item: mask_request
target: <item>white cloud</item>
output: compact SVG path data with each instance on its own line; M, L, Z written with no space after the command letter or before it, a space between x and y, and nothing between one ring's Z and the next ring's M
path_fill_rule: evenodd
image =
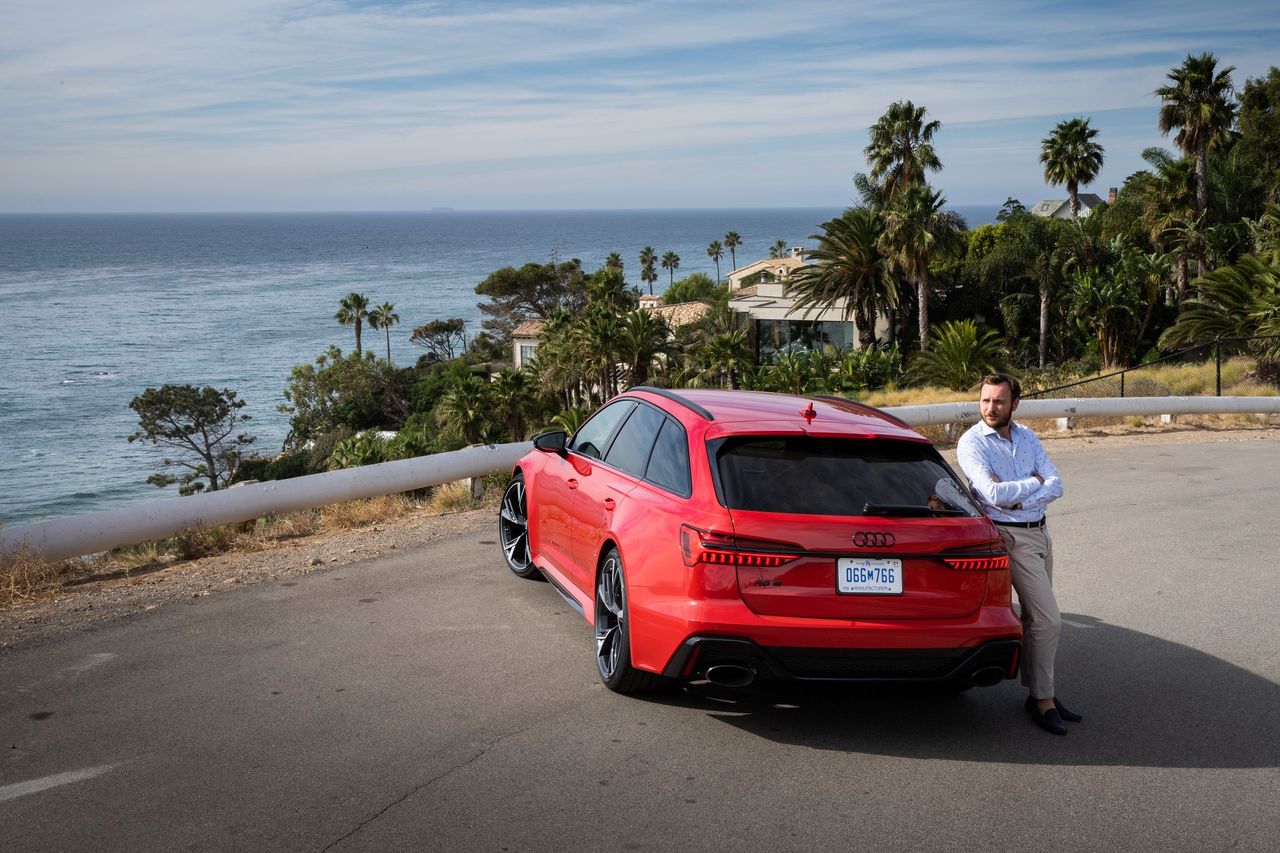
M745 172L791 172L792 180L767 187L773 193L830 180L841 198L860 163L866 128L891 101L909 97L943 122L944 185L978 190L1011 171L999 158L1032 155L1024 171L1038 180L1033 139L1005 137L1017 118L1153 107L1152 91L1187 50L1213 49L1243 77L1262 73L1269 63L1263 7L1220 10L1188 5L1077 15L1071 8L1019 12L990 6L985 16L941 2L905 17L899 4L800 3L788 5L655 3L485 6L414 3L352 6L334 1L64 3L22 3L0 34L0 113L9 117L0 144L0 195L10 209L66 207L112 209L153 197L156 206L269 208L295 197L344 208L372 208L393 197L412 207L404 186L460 207L472 198L535 197L613 198L631 192L663 195L678 204L718 204L739 194L736 184L709 179L726 159ZM990 121L990 138L975 144L973 132L951 132Z

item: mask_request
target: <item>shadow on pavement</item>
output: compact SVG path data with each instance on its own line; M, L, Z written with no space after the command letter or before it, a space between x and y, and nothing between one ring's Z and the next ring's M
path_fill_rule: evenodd
M707 711L711 716L744 731L777 742L827 750L918 758L1029 764L1213 768L1266 768L1280 765L1280 685L1230 663L1187 646L1075 614L1064 614L1063 639L1058 661L1060 698L1085 715L1083 723L1071 724L1068 737L1056 737L1040 730L1021 707L1026 694L1016 680L950 697L902 687L761 684L741 691L699 683L660 701Z

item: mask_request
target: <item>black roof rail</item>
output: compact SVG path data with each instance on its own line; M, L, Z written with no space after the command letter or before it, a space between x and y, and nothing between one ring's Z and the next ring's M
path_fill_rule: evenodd
M634 386L630 391L643 391L667 398L682 405L708 421L715 421L714 416L706 409L671 390L649 386Z
M881 409L850 399L833 395L813 395L812 399L820 400L834 404L852 413L864 412L887 420L908 429L912 429L909 424L897 417Z

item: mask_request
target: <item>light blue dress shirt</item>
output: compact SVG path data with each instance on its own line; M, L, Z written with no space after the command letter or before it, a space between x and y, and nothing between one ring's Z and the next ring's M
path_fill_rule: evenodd
M1058 472L1033 431L1011 421L1011 438L1006 440L984 422L979 421L962 435L957 446L957 459L970 484L971 490L984 512L994 521L1035 522L1042 518L1048 504L1063 495L1063 485ZM1042 484L1033 474L1044 478Z

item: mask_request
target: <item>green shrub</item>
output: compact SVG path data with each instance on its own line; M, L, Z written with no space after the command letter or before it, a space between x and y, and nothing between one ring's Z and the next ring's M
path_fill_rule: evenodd
M976 384L983 376L1003 368L1005 364L1005 353L997 333L990 329L981 329L971 320L946 322L938 327L929 351L918 355L911 368L911 377L917 381L942 385L956 391L965 390Z
M283 454L268 463L259 479L266 480L282 480L302 476L313 473L310 462L311 454L309 450L303 449Z
M380 463L388 460L387 443L373 430L368 430L338 443L334 448L328 459L329 470L336 470Z

